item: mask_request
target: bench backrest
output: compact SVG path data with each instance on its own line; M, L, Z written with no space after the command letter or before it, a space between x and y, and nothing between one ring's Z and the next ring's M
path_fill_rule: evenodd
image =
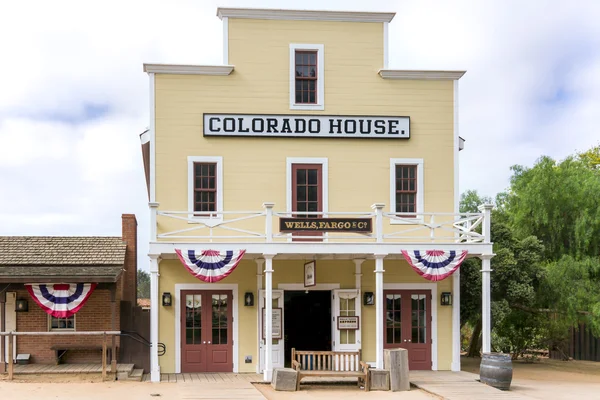
M360 360L361 362L361 351L352 352L330 351L298 351L292 348L292 359L300 363L301 365L301 370L326 371L361 371Z

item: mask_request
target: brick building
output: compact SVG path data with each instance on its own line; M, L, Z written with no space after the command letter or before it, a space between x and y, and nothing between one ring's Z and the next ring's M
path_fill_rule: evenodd
M0 236L0 332L49 332L120 331L122 325L120 320L121 312L136 306L137 288L137 220L134 214L122 214L122 237ZM50 364L55 362L59 355L61 362L75 363L100 362L102 336L62 335L36 335L32 336L17 336L13 345L13 354L30 354L30 363ZM56 317L43 308L34 297L33 292L26 287L30 284L56 289L62 284L95 284L92 292L73 315L66 317ZM8 362L8 337L0 343L0 363ZM120 337L116 338L108 344L115 347L116 360L122 351ZM58 348L63 345L72 349L63 351Z

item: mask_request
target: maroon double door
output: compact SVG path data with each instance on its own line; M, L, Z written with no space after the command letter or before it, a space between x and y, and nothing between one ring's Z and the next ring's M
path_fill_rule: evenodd
M232 291L181 291L181 372L185 373L194 372L233 372L232 301Z
M404 348L408 350L409 364L409 370L431 370L432 366L431 355L431 290L386 290L384 294L385 321L384 332L384 348Z

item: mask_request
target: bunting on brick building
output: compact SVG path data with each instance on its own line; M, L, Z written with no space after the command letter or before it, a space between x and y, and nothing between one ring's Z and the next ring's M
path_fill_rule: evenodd
M237 250L239 251L228 250L223 253L216 250L202 250L198 256L194 250L174 249L182 263L190 273L202 281L211 283L220 281L229 275L237 266L245 253L245 250Z
M413 269L424 278L431 281L441 281L454 273L459 267L466 257L468 252L466 251L419 250L410 251L402 250L403 256Z
M87 301L96 287L97 283L86 283L66 284L62 283L60 284L25 284L26 288L33 299L46 313L57 318L67 318L77 313Z

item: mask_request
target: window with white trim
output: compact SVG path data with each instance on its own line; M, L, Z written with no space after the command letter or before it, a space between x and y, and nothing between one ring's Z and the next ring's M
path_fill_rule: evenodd
M424 212L423 205L424 190L423 181L423 159L397 159L390 159L390 212L394 213L398 213L398 217L405 219L420 219L423 217L416 215ZM391 220L392 223L405 223L410 221Z
M69 317L63 318L59 318L49 315L48 316L48 331L75 331L75 314Z
M188 210L190 217L198 219L222 219L222 214L217 214L223 211L223 196L222 157L188 156Z
M320 44L290 44L290 109L297 110L324 110L324 45Z

